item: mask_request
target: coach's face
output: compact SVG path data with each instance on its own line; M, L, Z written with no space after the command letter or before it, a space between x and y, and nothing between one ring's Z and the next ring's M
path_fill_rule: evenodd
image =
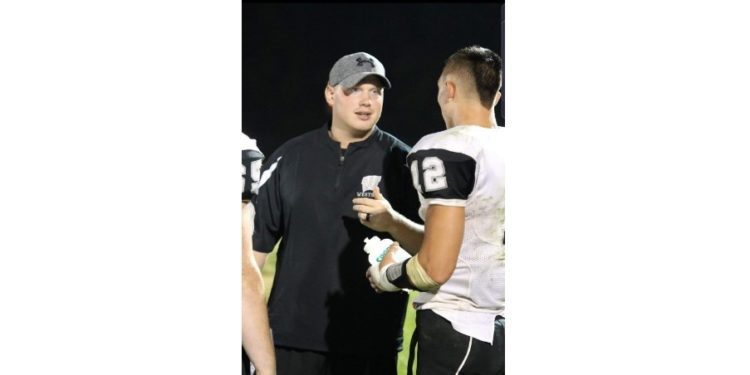
M365 132L370 131L379 119L382 113L384 98L384 87L381 81L374 76L369 76L360 81L358 84L350 88L344 88L340 85L333 87L329 86L326 90L326 99L328 103L332 108L332 116L333 126L347 128L351 130Z

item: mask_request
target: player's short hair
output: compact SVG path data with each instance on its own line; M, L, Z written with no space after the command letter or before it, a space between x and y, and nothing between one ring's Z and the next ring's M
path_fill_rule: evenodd
M476 45L463 48L454 53L447 59L442 74L455 73L472 77L482 105L488 109L492 107L496 94L500 89L502 85L502 80L503 62L499 55L491 50Z

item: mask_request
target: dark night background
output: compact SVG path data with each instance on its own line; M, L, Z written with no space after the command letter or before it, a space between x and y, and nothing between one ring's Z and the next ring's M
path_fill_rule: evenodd
M288 139L321 126L328 118L323 92L331 66L340 56L360 51L371 53L384 64L392 89L386 90L383 113L378 126L413 146L423 135L445 129L436 100L437 89L436 82L446 58L461 47L477 44L504 55L503 36L504 5L499 1L495 3L422 3L388 4L369 3L339 4L263 4L243 2L243 99L243 132L258 140L259 147L267 156ZM504 124L504 99L496 110L498 122Z

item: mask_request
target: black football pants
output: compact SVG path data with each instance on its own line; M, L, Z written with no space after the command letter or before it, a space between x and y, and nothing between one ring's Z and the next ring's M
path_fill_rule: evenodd
M500 317L496 318L493 344L486 343L455 331L449 321L430 310L417 310L417 328L418 346L417 357L417 375L452 375L456 374L473 375L504 375L504 319Z

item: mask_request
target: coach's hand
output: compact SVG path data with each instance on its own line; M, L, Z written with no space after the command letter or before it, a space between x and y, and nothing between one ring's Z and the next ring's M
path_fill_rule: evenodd
M381 232L388 232L394 221L395 212L388 201L380 193L379 187L375 187L373 191L374 198L353 198L353 210L356 211L360 222L369 228Z

